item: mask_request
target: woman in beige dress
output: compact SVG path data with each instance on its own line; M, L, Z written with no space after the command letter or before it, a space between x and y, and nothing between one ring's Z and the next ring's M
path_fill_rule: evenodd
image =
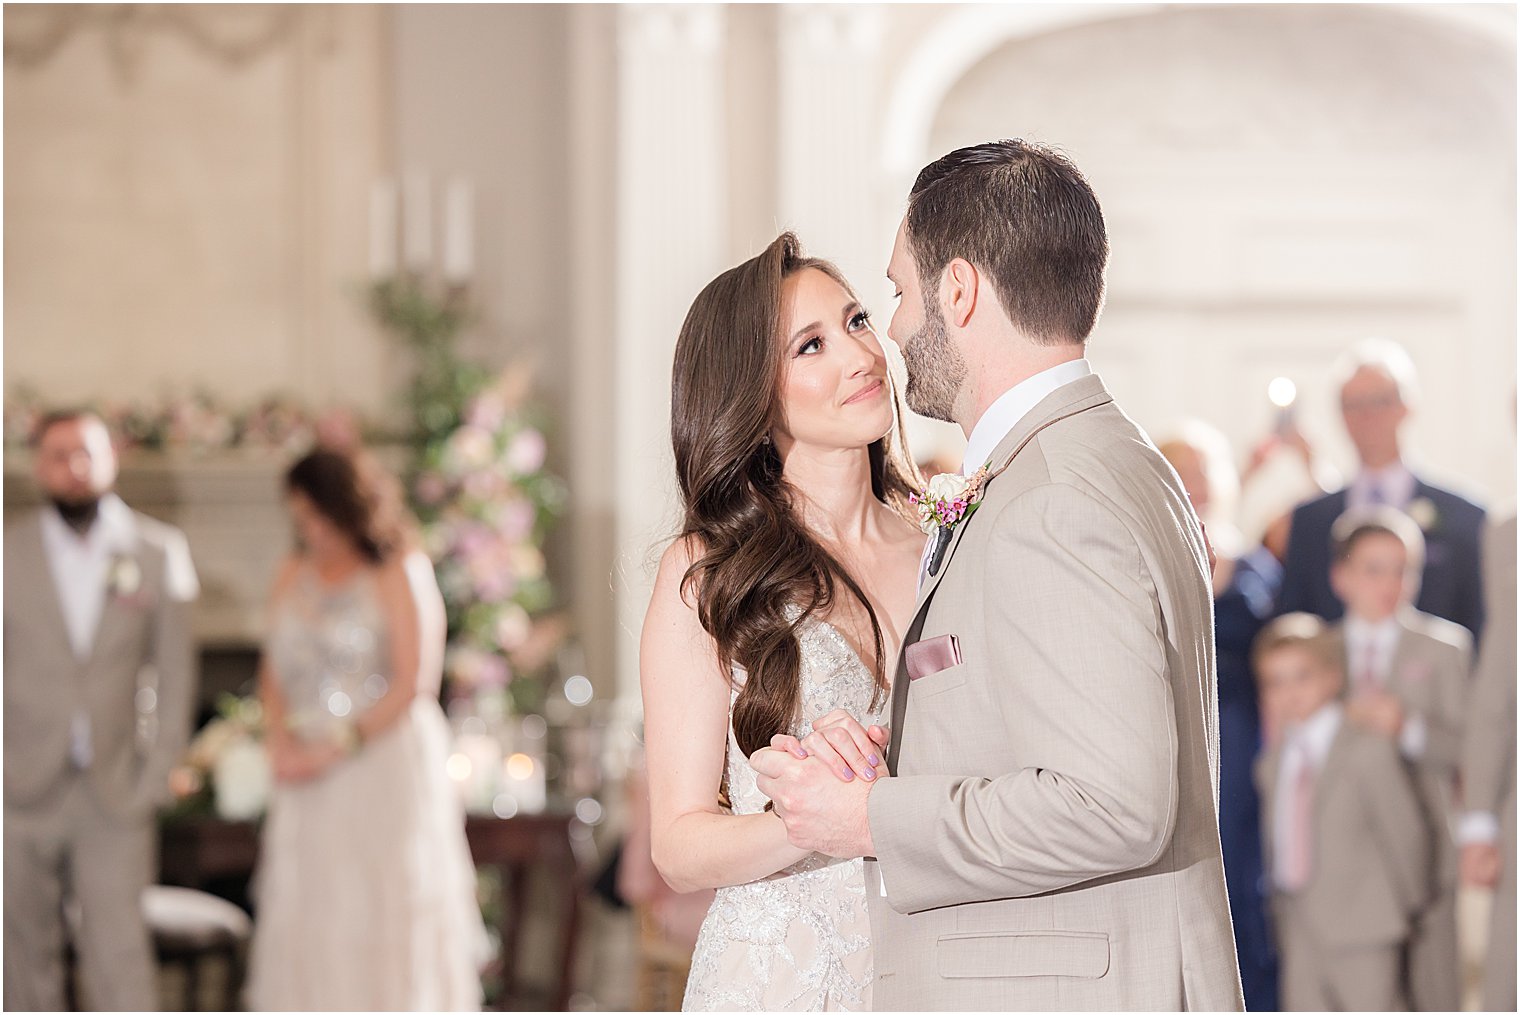
M761 255L719 276L695 299L674 355L672 438L685 515L682 533L663 556L643 633L641 662L654 862L675 890L717 889L697 942L684 1004L687 1010L869 1010L872 962L862 860L836 859L794 847L757 785L747 757L779 735L805 736L849 716L874 734L853 777L872 779L883 755L888 669L910 610L924 537L908 518L914 471L902 456L894 384L868 315L833 264L803 257L795 237L784 233Z
M395 481L365 459L322 449L303 458L288 471L285 488L300 547L282 566L272 594L271 623L259 679L276 788L263 826L248 996L254 1010L478 1010L482 999L478 970L486 943L459 803L445 772L449 730L438 702L444 638L443 604L427 557L412 548Z

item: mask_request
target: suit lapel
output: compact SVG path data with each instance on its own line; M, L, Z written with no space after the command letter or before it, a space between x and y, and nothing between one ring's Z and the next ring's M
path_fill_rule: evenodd
M989 460L991 476L987 482L989 488L1018 454L1038 432L1071 416L1112 401L1097 375L1092 374L1057 389L1028 412L997 446ZM888 769L895 774L905 716L910 679L907 672L905 651L908 646L917 642L923 627L929 603L940 582L948 572L954 555L966 532L980 513L979 508L956 525L937 572L927 577L918 595L914 616L900 649L892 693L892 737L888 752Z
M1347 721L1343 716L1332 740L1330 746L1315 775L1313 809L1315 831L1322 829L1327 812L1328 790L1345 767L1340 757L1346 749ZM1317 833L1314 841L1318 841Z
M1404 687L1404 678L1414 658L1418 642L1417 633L1410 626L1401 612L1397 619L1397 637L1390 657L1386 688L1390 693L1401 694L1407 699L1407 692L1412 689Z
M43 601L39 607L44 623L53 630L54 634L68 649L68 655L83 663L75 653L65 617L59 589L56 584L43 533L42 517L39 512L29 523L30 531L26 540L22 541L23 559L12 563L20 572L38 575L46 591L38 597Z
M1048 396L1027 413L996 447L989 459L992 476L987 485L991 485L1037 432L1068 417L1113 400L1096 375L1089 375L1062 387ZM937 573L927 577L918 597L916 610L921 612L938 584L948 572L951 561L967 529L977 521L978 509L956 526Z

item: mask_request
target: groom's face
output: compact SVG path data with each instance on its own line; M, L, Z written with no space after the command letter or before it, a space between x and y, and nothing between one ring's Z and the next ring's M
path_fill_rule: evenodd
M921 415L954 423L954 403L967 375L966 362L950 338L939 303L937 278L927 289L921 284L916 262L909 248L905 220L899 227L887 275L897 288L899 302L889 325L888 334L901 347L908 375L905 399L910 408Z

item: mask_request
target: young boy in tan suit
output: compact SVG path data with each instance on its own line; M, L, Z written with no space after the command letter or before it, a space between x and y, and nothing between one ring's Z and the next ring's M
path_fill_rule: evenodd
M1413 609L1426 547L1419 527L1401 511L1385 507L1344 514L1333 529L1331 585L1345 606L1345 617L1335 628L1348 676L1346 719L1394 744L1415 775L1432 843L1430 879L1434 890L1427 907L1419 915L1407 959L1411 1007L1419 1011L1450 1011L1461 1006L1456 917L1458 856L1452 830L1471 657L1471 637L1463 627Z
M1389 1011L1408 1008L1402 972L1403 955L1415 917L1428 898L1429 839L1419 797L1393 744L1386 738L1346 721L1340 697L1344 676L1339 654L1323 620L1298 612L1277 618L1258 635L1254 653L1270 747L1257 762L1256 775L1262 801L1264 851L1280 958L1280 997L1284 1010Z

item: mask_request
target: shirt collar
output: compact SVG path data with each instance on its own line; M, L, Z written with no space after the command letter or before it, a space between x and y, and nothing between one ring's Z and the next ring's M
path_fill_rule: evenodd
M101 496L96 519L83 537L64 520L55 505L47 504L42 513L42 524L54 540L65 538L72 540L74 545L84 544L88 547L123 553L131 552L135 548L137 535L135 518L130 508L114 492Z
M1092 374L1092 368L1084 356L1042 371L1027 378L1005 392L987 408L974 427L968 439L962 474L969 475L986 464L999 443L1046 397L1061 387Z
M1381 621L1373 622L1348 614L1345 622L1346 636L1348 640L1358 645L1366 645L1369 641L1381 647L1385 647L1396 640L1399 626L1397 616L1391 616Z
M1401 459L1377 470L1363 468L1358 474L1354 482L1359 502L1370 503L1372 490L1375 485L1382 494L1383 502L1395 507L1402 507L1413 498L1416 486L1416 479L1405 463Z
M1306 750L1317 766L1322 766L1342 720L1342 708L1339 702L1331 701L1324 705L1290 732L1289 742L1301 752Z

